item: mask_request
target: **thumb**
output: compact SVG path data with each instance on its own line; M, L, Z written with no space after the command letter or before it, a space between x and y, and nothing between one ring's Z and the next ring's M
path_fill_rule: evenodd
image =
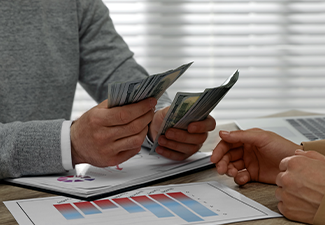
M107 99L103 101L96 106L96 107L101 108L108 108L108 100Z
M295 151L295 155L300 155L305 156L312 159L320 160L325 162L325 156L315 151L304 151L300 149L298 149Z

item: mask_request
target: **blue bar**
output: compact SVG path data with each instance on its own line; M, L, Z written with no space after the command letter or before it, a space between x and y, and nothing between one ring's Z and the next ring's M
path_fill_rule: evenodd
M136 204L128 198L115 198L117 199L113 199L111 200L118 204L122 207L127 211L130 213L145 212L145 210L143 208Z
M134 200L150 211L159 218L173 217L175 216L163 207L146 196L135 196L137 197L132 197L133 201Z
M62 204L52 205L68 220L84 218L71 204L67 203L66 204Z
M182 203L192 210L200 215L200 216L205 217L213 216L217 216L219 214L217 214L204 206L200 203L194 200L181 192L176 192L178 193L168 193L169 196L174 198Z
M188 222L193 222L204 221L204 220L193 213L179 203L173 200L167 196L163 194L157 194L153 195L148 195L152 198L156 200L168 208L177 215L181 218Z

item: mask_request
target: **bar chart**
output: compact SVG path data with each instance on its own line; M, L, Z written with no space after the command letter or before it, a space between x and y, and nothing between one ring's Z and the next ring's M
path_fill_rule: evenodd
M137 225L156 224L154 225L177 224L221 224L234 222L277 217L281 216L256 202L225 186L215 181L213 182L194 183L186 184L149 187L135 190L107 198L90 201L83 201L76 199L61 196L45 198L4 202L15 217L18 223L27 225L50 224L70 225L79 224L107 224L108 220L110 225L130 224Z
M85 215L90 215L102 213L105 210L119 208L123 209L129 213L150 212L158 218L164 218L177 216L187 222L195 222L204 221L204 217L217 216L218 214L212 211L197 201L180 192L174 192L174 193L137 196L129 198L119 198L102 200L90 202L82 202L62 204L58 204L52 205L68 220L79 219L85 217L78 211L80 211Z

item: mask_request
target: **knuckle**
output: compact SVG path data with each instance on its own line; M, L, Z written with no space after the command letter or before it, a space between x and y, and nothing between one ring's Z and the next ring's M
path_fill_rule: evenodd
M300 167L302 158L300 157L293 157L289 159L287 163L287 165L288 169L292 169L293 170L299 167Z
M281 213L287 217L289 213L289 211L287 207L285 206L283 202L279 202L278 205L278 207Z
M131 139L131 143L129 143L133 146L131 147L137 148L141 147L141 146L143 142L144 141L142 137L137 135L138 136L136 136Z
M118 111L120 112L116 114L117 118L117 120L121 122L123 124L125 124L129 122L130 120L130 113L129 115L128 111L124 110L120 110L122 111Z
M291 176L286 173L280 178L284 187L289 187L293 185L293 181L291 177Z
M139 133L143 129L142 125L140 121L136 120L137 121L134 121L127 126L127 128L131 133L135 134Z

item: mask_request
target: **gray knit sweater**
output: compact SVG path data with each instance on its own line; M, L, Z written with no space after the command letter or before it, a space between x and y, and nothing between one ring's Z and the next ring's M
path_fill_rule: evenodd
M60 135L62 122L70 119L71 112L77 81L81 84L85 89L98 103L107 98L107 84L110 82L144 78L148 76L145 70L134 61L133 55L121 37L116 33L106 7L100 0L0 0L0 178L17 177L25 175L37 175L64 172L61 162ZM166 94L159 101L157 109L171 103Z

